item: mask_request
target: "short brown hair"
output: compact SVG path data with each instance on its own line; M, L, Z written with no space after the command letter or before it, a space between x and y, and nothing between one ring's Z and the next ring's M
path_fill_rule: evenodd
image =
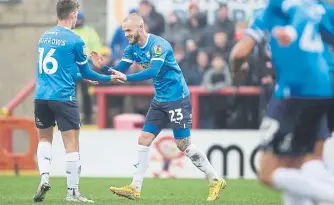
M77 0L58 0L57 3L56 10L58 19L61 20L67 19L68 18L70 13L75 11L75 10L79 8L79 4Z

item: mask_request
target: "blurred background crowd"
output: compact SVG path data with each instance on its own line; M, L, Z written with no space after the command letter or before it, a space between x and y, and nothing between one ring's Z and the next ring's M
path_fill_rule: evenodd
M186 15L182 15L176 11L164 16L156 9L153 3L147 0L142 0L137 8L133 8L129 13L136 12L144 17L146 29L150 33L161 36L170 42L173 47L175 56L181 68L188 86L202 86L209 91L210 95L200 97L200 129L256 129L273 89L275 77L270 60L270 53L266 43L258 45L242 67L243 77L237 80L232 79L229 64L229 57L231 50L235 44L244 34L250 19L239 21L229 17L229 8L227 4L220 3L213 23L208 22L207 13L201 11L199 4L190 1ZM108 44L103 45L97 33L91 25L86 25L84 12L80 12L75 30L85 41L89 50L96 50L104 57L106 64L112 66L117 64L122 57L124 48L129 44L120 25L116 29ZM113 117L118 114L131 112L145 115L151 101L152 97L118 96L110 96L108 100L108 126L113 127ZM80 98L84 125L94 123L94 97L89 94L88 84L80 83L82 97ZM231 86L241 86L244 85L260 86L264 90L260 96L224 96L215 94L215 91ZM134 63L129 72L139 72L142 68ZM151 81L145 81L133 85L151 85Z

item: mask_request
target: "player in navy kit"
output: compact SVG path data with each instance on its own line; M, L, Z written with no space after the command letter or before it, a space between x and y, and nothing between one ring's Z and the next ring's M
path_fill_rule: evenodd
M290 195L302 197L317 201L334 202L334 188L329 184L334 182L331 174L325 169L321 160L311 160L304 164L302 159L308 154L313 152L316 140L329 134L321 130L326 123L324 115L328 110L328 102L332 95L332 79L330 73L331 69L324 55L324 45L320 36L320 29L322 25L331 26L328 22L324 7L316 2L299 0L287 0L282 7L277 7L277 4L271 4L261 13L261 29L252 30L253 34L263 34L263 29L272 34L270 41L274 65L278 78L277 86L266 117L261 126L266 133L266 140L263 145L264 149L260 164L259 179L265 184L282 191L286 196ZM291 164L303 164L302 169L282 168ZM285 38L281 38L283 30L291 35L291 40L288 44ZM298 204L291 201L285 204ZM326 176L326 180L319 179Z
M41 181L33 199L34 202L43 202L46 192L50 189L49 176L52 157L52 150L51 146L53 134L53 128L57 122L58 127L62 134L66 153L65 156L65 165L67 180L67 188L68 188L66 200L73 202L93 202L79 193L79 177L81 169L79 150L79 141L80 119L75 94L75 89L76 81L82 77L88 80L110 82L113 76L101 75L91 70L87 62L86 47L82 39L71 31L76 22L79 4L76 0L57 0L57 8L58 25L45 32L41 37L38 44L38 56L36 82L35 97L35 121L38 132L40 138L37 151L37 156L38 164L41 176ZM78 75L78 67L80 72L82 76Z
M161 37L151 34L145 32L143 19L137 14L130 14L123 22L122 27L130 44L124 51L124 56L118 65L111 70L109 67L105 67L101 70L109 75L111 71L117 75L119 80L132 82L153 79L153 83L155 90L155 95L148 111L142 132L138 140L138 164L136 164L136 170L131 185L119 188L114 187L110 187L111 191L116 194L131 199L139 199L145 172L149 165L149 148L154 139L167 124L171 124L178 148L189 158L198 169L205 173L210 183L209 195L207 201L217 200L221 191L226 186L226 182L218 176L209 162L205 154L197 148L190 140L190 129L192 125L192 120L191 113L192 109L189 95L189 91L180 68L175 59L171 45ZM125 73L133 62L135 62L143 67L143 71L137 73L125 75ZM100 61L100 57L92 55L93 60ZM100 64L96 67L103 67Z

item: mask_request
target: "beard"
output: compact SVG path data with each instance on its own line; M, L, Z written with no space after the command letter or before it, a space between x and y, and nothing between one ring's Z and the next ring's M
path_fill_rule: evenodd
M137 43L138 43L138 41L140 37L139 32L137 32L136 35L132 36L133 37L128 37L129 43L129 44L133 45Z

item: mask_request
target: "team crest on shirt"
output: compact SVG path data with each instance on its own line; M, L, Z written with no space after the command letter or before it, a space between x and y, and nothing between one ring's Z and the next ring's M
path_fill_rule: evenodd
M154 47L154 52L156 56L163 54L162 53L162 49L161 45L158 45Z

